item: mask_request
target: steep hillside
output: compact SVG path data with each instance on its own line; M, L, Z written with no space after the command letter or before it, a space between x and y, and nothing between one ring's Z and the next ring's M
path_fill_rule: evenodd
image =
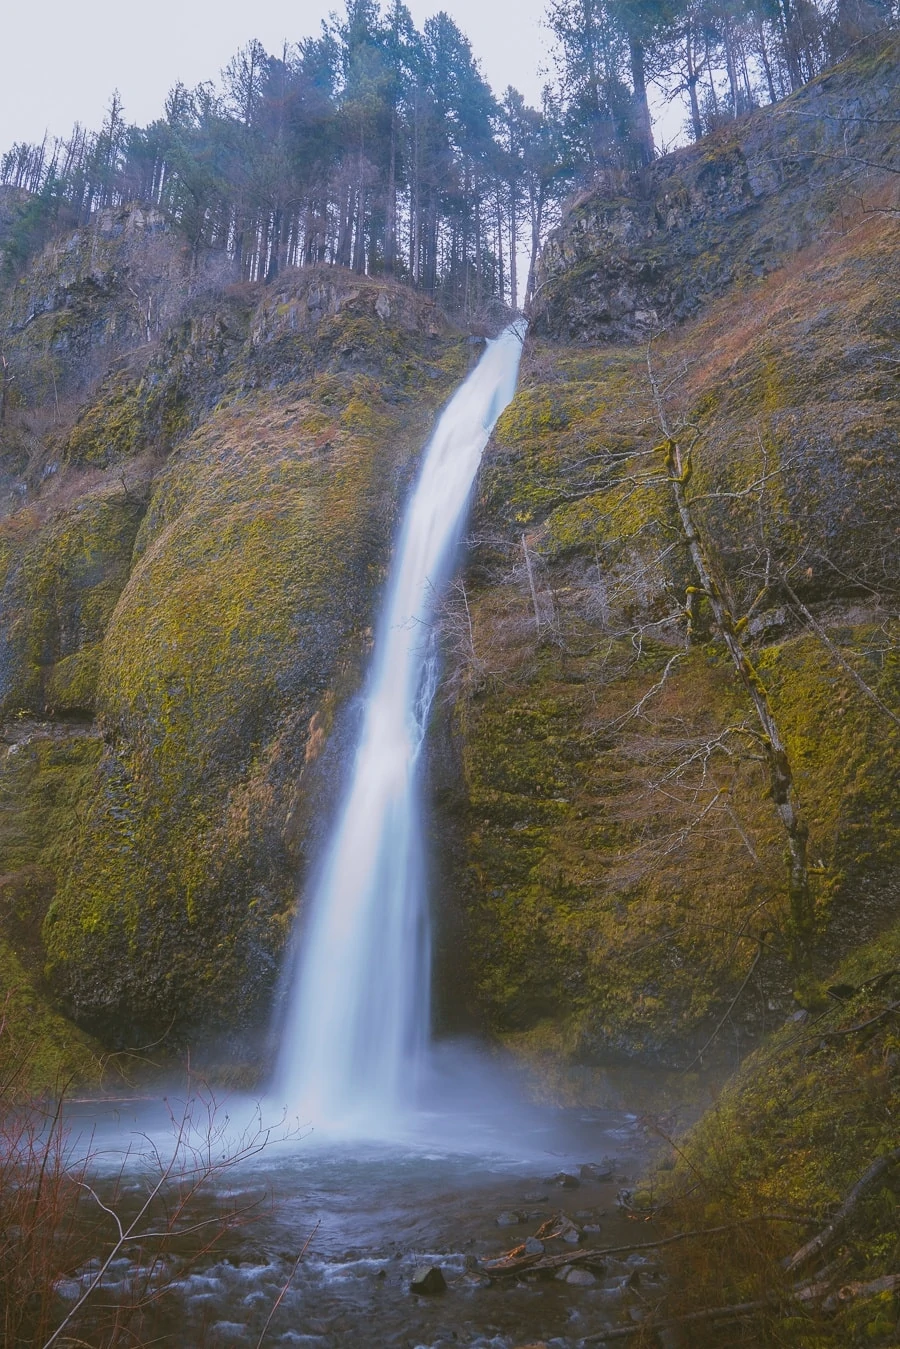
M465 789L444 768L445 804L458 822L452 852L474 1013L534 1061L734 1063L757 1045L715 1110L665 1155L661 1170L633 1200L658 1237L679 1236L665 1256L670 1292L634 1343L656 1343L650 1324L668 1316L673 1344L896 1345L898 1148L897 939L897 773L900 726L897 596L900 172L897 42L829 74L787 104L657 164L644 179L581 200L550 243L519 395L501 422L482 478L471 560L445 620L454 694L442 764L453 763ZM788 842L753 695L766 700L780 735L808 838L810 906L800 923L788 877ZM697 576L683 506L714 578L714 596ZM783 1262L820 1228L825 1240L789 1271ZM826 1224L867 1177L833 1235Z
M801 1001L813 1007L838 960L883 930L896 912L894 782L898 695L895 639L898 379L897 42L863 53L783 104L581 199L548 244L519 395L501 421L480 482L470 564L442 609L446 672L433 756L443 1018L469 1017L529 1053L678 1064L753 1046ZM110 214L48 248L0 300L4 347L0 553L0 703L3 725L0 921L9 984L66 1027L62 1011L108 1047L254 1033L265 1025L301 881L344 758L396 513L436 408L467 369L475 345L413 292L326 267L286 272L272 285L226 286L212 264L199 272L160 218L136 209ZM784 831L754 689L777 723L808 841L811 890L803 913L787 885ZM691 557L677 493L686 498L746 667L736 668ZM72 1033L72 1053L82 1066L87 1040ZM674 448L691 459L675 478Z
M898 372L893 339L899 324L897 178L870 170L866 201L835 206L833 174L807 161L803 185L727 216L707 201L704 226L661 229L654 242L661 274L678 275L689 243L697 269L727 256L712 298L685 282L697 317L657 326L651 345L607 321L611 246L640 273L646 243L630 241L613 222L658 212L676 173L697 183L722 146L715 140L661 162L646 196L610 204L604 190L581 203L552 240L518 398L502 420L482 480L466 596L471 629L453 612L447 621L456 658L455 744L467 791L459 809L468 955L478 1008L498 1029L585 1059L621 1054L684 1063L695 1057L735 997L727 1035L745 1045L783 1017L814 972L798 969L783 855L787 840L772 799L753 706L701 592L663 457L669 432L691 445L687 497L748 659L781 728L809 835L812 870L812 968L879 930L896 910L895 754L900 700L895 636ZM834 89L836 124L844 118L849 88L858 88L855 142L858 160L873 163L896 143L896 85L887 102L886 70L897 46L836 73L788 104L740 125L729 141L730 164L764 153L780 161L794 113ZM782 265L754 283L737 265L748 250L758 256L777 217ZM547 341L557 313L571 316L577 344ZM787 240L812 239L786 259Z
M3 867L4 927L34 998L49 986L65 1008L113 1049L171 1030L180 1037L265 1026L315 811L307 789L336 712L355 691L398 507L436 407L464 374L472 347L428 304L407 291L328 270L287 275L279 286L185 292L179 318L144 350L119 359L86 399L40 437L21 402L9 411L6 461L26 502L0 523L3 612L0 687L7 745L1 789L8 800ZM57 335L86 280L78 270L68 284L48 284L47 330ZM75 387L79 352L52 339L67 387ZM56 246L38 264L39 279L51 274L66 250ZM122 300L114 277L96 322ZM35 439L30 461L18 459L24 433Z

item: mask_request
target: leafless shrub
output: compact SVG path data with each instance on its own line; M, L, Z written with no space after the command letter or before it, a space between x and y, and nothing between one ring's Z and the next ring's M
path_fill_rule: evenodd
M143 1135L122 1155L113 1177L102 1175L100 1149L93 1134L84 1146L70 1125L64 1085L50 1103L28 1094L29 1049L13 1046L5 1020L0 1018L0 1338L4 1345L48 1349L53 1345L90 1344L93 1349L140 1343L148 1309L166 1296L228 1234L265 1212L266 1195L230 1196L211 1207L205 1202L225 1177L253 1159L271 1143L296 1135L283 1119L268 1125L258 1110L248 1123L235 1126L206 1085L189 1076L183 1100L167 1104L170 1127L165 1144Z

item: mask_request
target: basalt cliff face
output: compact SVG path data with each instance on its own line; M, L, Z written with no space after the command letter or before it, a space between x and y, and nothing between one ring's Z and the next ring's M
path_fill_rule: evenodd
M476 1023L528 1054L687 1064L726 1021L731 1052L757 1043L865 942L891 940L897 836L892 804L898 671L893 631L899 306L896 43L859 56L788 101L579 200L547 246L518 396L500 422L479 483L468 563L441 610L445 671L431 755L441 1024ZM474 359L475 343L410 290L332 269L287 273L268 286L230 286L214 259L197 272L162 219L136 208L109 214L47 248L0 297L5 367L0 463L0 701L5 749L0 766L0 974L19 1024L40 1023L44 1079L65 1063L87 1077L102 1049L219 1036L238 1057L269 1016L299 891L343 769L393 527L435 411ZM782 729L809 832L815 912L808 969L793 967L782 830L768 788L751 708L698 589L665 474L662 421L692 442L692 506L753 667Z
M670 434L691 454L684 474L693 517L754 676L764 686L783 737L809 833L815 966L818 972L897 916L895 778L898 697L896 644L897 367L900 150L895 43L829 74L791 100L667 158L611 200L607 183L579 202L547 245L518 398L502 420L484 468L466 584L467 622L450 623L459 656L454 728L466 836L454 858L464 888L465 948L479 1015L520 1043L594 1062L616 1055L682 1064L693 1059L726 1013L731 1047L745 1048L797 1006L798 971L791 963L784 835L759 750L759 722L699 587L664 462Z
M327 270L292 274L276 286L223 289L190 276L170 235L128 213L81 232L76 247L93 260L90 276L69 267L66 245L47 250L7 302L9 385L4 435L9 494L0 532L2 567L0 682L6 748L2 766L4 978L22 1018L39 1014L53 1022L45 1068L66 1057L66 1014L111 1048L145 1042L147 1033L230 1034L265 1025L318 811L307 809L318 757L340 761L342 730L334 715L357 690L370 641L370 624L401 502L435 411L468 369L473 346L430 305L406 290ZM146 275L147 229L155 256L180 283L175 319L152 334L112 321ZM24 308L39 312L51 402L35 397L34 331L8 318ZM81 358L92 333L110 334L112 362L95 382L82 383ZM88 1044L77 1033L69 1046L83 1071ZM82 309L88 284L101 296L89 314Z

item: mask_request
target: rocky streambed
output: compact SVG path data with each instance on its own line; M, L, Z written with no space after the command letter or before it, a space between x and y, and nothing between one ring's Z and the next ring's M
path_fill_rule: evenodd
M507 1349L544 1344L561 1349L602 1342L604 1331L640 1321L660 1301L661 1285L653 1251L624 1250L652 1239L652 1227L632 1220L620 1201L646 1164L650 1142L637 1116L621 1109L541 1107L510 1102L507 1111L419 1115L407 1138L391 1142L330 1141L301 1130L222 1175L192 1203L190 1224L198 1234L172 1246L156 1274L160 1294L142 1313L141 1335L156 1342L207 1347L234 1345L395 1346L411 1349L464 1345ZM108 1120L83 1107L94 1150L106 1175L95 1182L99 1195L116 1188L116 1208L127 1215L146 1193L148 1181L137 1158L149 1141L166 1156L166 1124L161 1106L117 1107ZM104 1277L102 1301L128 1300L135 1285L137 1251L116 1258ZM208 1251L201 1249L221 1218L254 1205L252 1216L226 1230ZM97 1270L97 1261L60 1290L73 1305ZM136 1149L122 1172L122 1144ZM226 1103L226 1110L239 1119L241 1104Z

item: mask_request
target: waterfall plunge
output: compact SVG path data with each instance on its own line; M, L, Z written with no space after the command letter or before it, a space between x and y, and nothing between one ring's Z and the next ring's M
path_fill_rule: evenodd
M436 683L436 658L431 623L437 591L452 559L483 450L499 415L514 395L525 327L521 320L492 342L442 414L426 449L417 485L408 506L376 636L375 651L353 771L328 846L296 961L275 1084L277 1094L314 1123L367 1133L388 1130L409 1105L430 1038L430 922L424 884L417 764Z

